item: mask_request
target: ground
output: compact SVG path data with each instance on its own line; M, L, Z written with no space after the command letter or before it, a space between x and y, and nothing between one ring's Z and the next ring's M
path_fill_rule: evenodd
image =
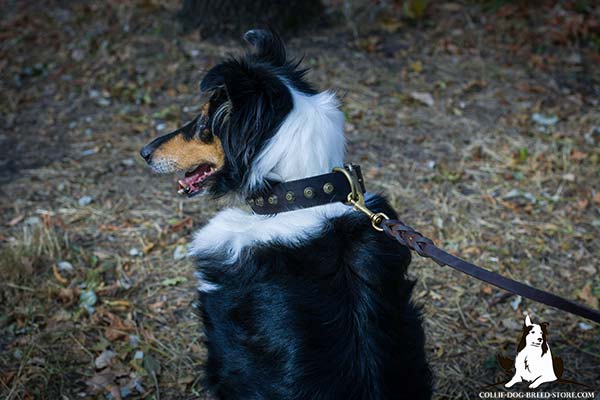
M206 355L198 317L195 313L193 266L183 255L192 233L213 215L219 205L205 199L190 201L177 197L173 179L151 174L137 154L142 144L191 118L202 103L197 85L204 71L225 56L240 51L240 41L215 38L204 42L194 34L181 35L173 18L178 3L141 0L133 2L27 2L7 1L0 5L1 214L0 241L0 397L10 399L98 397L172 399L205 398L200 368ZM594 2L535 2L536 6L494 2L437 2L421 20L386 18L372 28L349 26L341 21L295 36L289 43L290 51L313 69L308 76L317 86L336 90L347 118L348 160L362 164L369 190L385 192L403 220L433 239L441 247L492 270L597 308L600 294L600 145L600 11ZM591 322L509 294L415 255L410 274L418 280L413 298L424 310L428 354L435 376L436 398L473 398L486 385L511 377L496 364L495 354L514 357L524 313L531 313L535 322L549 322L550 349L565 362L565 377L600 389L600 327ZM573 385L553 384L546 388L574 391Z

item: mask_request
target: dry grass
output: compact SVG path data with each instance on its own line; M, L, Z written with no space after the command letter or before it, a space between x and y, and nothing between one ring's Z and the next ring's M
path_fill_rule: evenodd
M192 263L174 259L174 253L218 208L212 203L177 199L170 179L150 175L136 153L143 143L193 115L198 107L197 82L204 70L237 47L237 43L208 43L176 35L170 15L178 2L108 2L104 5L53 3L40 9L34 2L0 7L0 57L3 167L0 275L0 396L10 399L96 397L204 398L199 369L206 355L194 307ZM334 27L290 41L293 54L305 54L305 63L313 68L310 77L321 87L334 87L342 99L347 125L349 159L362 164L370 190L385 191L403 220L432 238L437 244L487 268L590 305L598 305L600 243L600 131L598 50L593 31L586 36L573 27L574 36L559 40L560 25L530 24L536 14L554 18L556 7L540 11L506 7L492 12L455 4L436 7L420 29L402 23L385 27L393 33L372 32L355 43L351 31ZM414 299L424 308L430 358L436 379L436 398L471 398L482 386L503 376L492 359L499 352L512 356L524 311L550 323L552 351L564 359L568 378L600 386L600 337L598 328L577 318L507 294L426 260L415 259L411 272L419 280ZM558 123L543 127L531 120L534 113L558 116ZM435 103L430 107L413 100L412 91L431 93ZM81 301L92 291L98 297L91 316ZM99 355L115 352L107 367L96 368ZM73 270L57 268L61 261L69 261ZM78 204L81 197L90 196L93 202ZM575 14L566 6L567 13L560 24Z

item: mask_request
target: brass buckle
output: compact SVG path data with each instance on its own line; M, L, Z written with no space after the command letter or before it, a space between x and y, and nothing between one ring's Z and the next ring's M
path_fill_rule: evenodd
M348 164L344 167L337 167L333 168L333 172L340 172L345 176L349 183L351 190L347 197L346 205L352 205L354 209L363 213L368 216L374 229L378 231L384 231L381 226L382 222L390 219L387 215L381 212L375 213L366 207L363 193L360 188L361 187L356 173L351 164Z

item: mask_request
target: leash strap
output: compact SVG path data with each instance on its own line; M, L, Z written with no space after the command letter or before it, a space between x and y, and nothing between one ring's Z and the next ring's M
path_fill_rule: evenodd
M326 204L340 202L350 206L368 216L374 229L382 231L391 238L408 247L422 257L430 258L441 266L447 266L502 289L544 304L590 320L600 324L600 311L511 279L468 262L450 254L436 246L432 241L401 221L388 218L386 214L373 212L366 206L364 197L365 189L364 182L359 165L348 164L343 167L334 168L333 172L294 181L282 182L273 182L262 192L253 194L246 200L256 214L267 215Z
M456 257L439 248L428 238L398 220L389 219L381 222L381 227L387 235L413 250L422 257L430 258L441 266L447 266L502 289L544 304L590 320L600 324L600 311L588 307L575 302L511 279L480 267Z

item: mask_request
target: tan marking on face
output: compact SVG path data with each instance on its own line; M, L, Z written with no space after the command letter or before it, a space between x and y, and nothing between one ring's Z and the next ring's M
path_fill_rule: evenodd
M210 105L209 102L206 102L201 109L201 113L204 117L208 116L209 112Z
M218 169L222 168L224 163L224 151L220 140L216 135L211 143L204 143L196 137L186 141L181 133L175 136L159 146L154 153L154 159L158 161L162 160L174 162L179 170L188 170L196 167L201 164L208 163L212 164Z

